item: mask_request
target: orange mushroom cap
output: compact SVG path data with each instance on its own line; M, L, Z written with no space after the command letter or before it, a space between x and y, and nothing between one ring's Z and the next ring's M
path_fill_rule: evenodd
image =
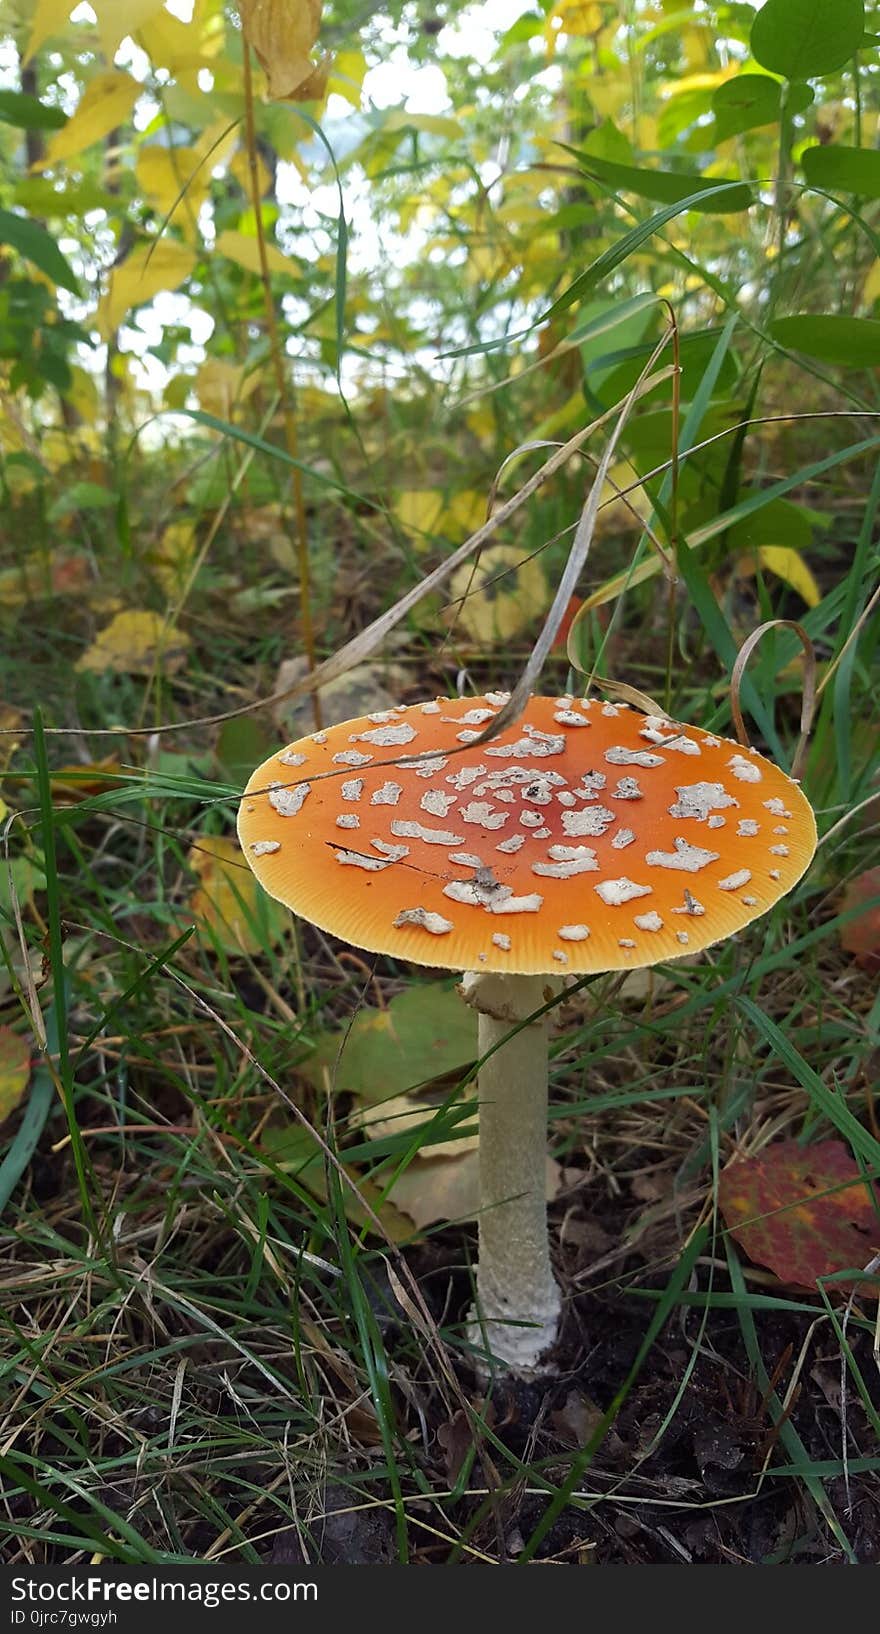
M602 701L533 696L517 725L477 748L467 747L505 703L506 694L490 693L481 698L436 700L361 717L300 739L264 762L250 779L239 810L238 831L245 856L267 892L322 929L365 949L432 966L526 974L599 972L649 965L696 952L737 932L789 891L806 870L817 846L814 815L798 784L756 752L703 731Z

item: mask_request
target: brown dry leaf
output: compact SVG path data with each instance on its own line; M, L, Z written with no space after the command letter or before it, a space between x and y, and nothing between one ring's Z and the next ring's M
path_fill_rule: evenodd
M231 951L256 955L279 941L290 924L290 914L262 891L243 858L237 841L229 836L204 836L190 851L187 862L201 881L190 898L189 908L201 939L209 946L216 941Z
M478 1151L468 1151L461 1157L445 1158L417 1167L411 1164L395 1183L389 1196L395 1207L410 1218L420 1230L440 1221L475 1219L479 1211L479 1190ZM548 1203L556 1196L562 1184L563 1172L559 1164L548 1156L546 1162L546 1195Z
M61 767L51 775L50 786L54 799L63 803L71 803L109 790L117 786L121 765L118 759L111 755L94 762L72 763Z
M333 59L329 56L324 58L312 71L308 78L302 82L292 94L291 99L297 102L317 102L323 100L327 89L328 80L333 63Z
M0 1125L13 1112L20 1102L28 1084L31 1069L30 1048L28 1040L17 1034L10 1027L2 1026L0 1030Z
M80 592L93 582L93 569L89 558L83 554L59 555L47 563L43 558L32 555L25 558L13 567L0 571L0 607L14 608L56 596Z
M841 946L855 957L855 961L861 968L874 974L880 973L880 905L865 906L880 897L880 868L873 868L861 873L847 885L841 907L842 913L861 908L861 912L840 931Z
M266 74L269 97L280 99L289 98L309 79L315 68L310 55L318 34L321 18L321 0L240 0L240 12L243 30Z
M185 662L189 640L180 630L168 627L160 615L151 611L123 611L115 615L77 662L75 668L80 672L132 674L152 674L155 668L171 674L179 671Z

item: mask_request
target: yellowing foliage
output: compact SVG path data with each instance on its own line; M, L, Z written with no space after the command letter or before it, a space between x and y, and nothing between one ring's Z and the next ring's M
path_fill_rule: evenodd
M247 271L258 274L261 270L259 247L256 238L241 232L228 230L218 234L215 249L217 254L224 256ZM289 277L296 276L296 264L289 259L274 245L266 243L266 256L269 272L284 274Z
M194 146L169 147L152 144L140 148L136 164L136 180L146 196L163 218L169 216L174 209L174 223L187 232L193 225L209 189L211 173L210 163L201 163L201 156Z
M257 383L257 374L252 374L248 382L245 368L225 360L208 358L197 372L195 385L201 408L221 419L229 420L233 418L236 407Z
M54 168L62 162L77 158L85 149L102 140L112 131L128 120L142 88L132 76L120 70L110 69L98 72L86 87L76 111L66 125L52 136L47 144L45 157L40 168Z
M229 171L248 198L252 199L252 177L248 154L245 148L239 147L229 162ZM270 171L258 153L256 159L258 194L260 198L264 197L271 188L272 180Z
M30 34L22 57L23 63L28 63L44 43L48 40L65 33L71 12L74 8L74 0L38 0L34 10Z
M137 246L123 263L111 270L108 288L98 305L94 321L103 339L108 339L133 308L152 299L156 294L178 288L193 270L196 258L194 250L166 236Z
M89 0L97 17L98 35L104 56L111 63L122 40L133 35L158 12L164 10L164 0Z
M164 530L155 554L154 573L170 602L180 595L184 588L196 552L196 528L191 521L169 523Z

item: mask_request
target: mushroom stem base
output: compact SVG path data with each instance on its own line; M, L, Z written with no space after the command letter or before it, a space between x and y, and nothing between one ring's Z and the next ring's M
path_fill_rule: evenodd
M546 1208L548 1072L547 1025L544 1016L522 1028L507 1042L511 1029L544 1005L555 989L550 978L474 973L464 977L462 995L479 1013L478 1042L481 1059L492 1050L479 1075L480 1129L480 1195L477 1309L471 1320L469 1336L474 1343L485 1346L508 1371L526 1374L535 1371L557 1337L562 1300L550 1263Z

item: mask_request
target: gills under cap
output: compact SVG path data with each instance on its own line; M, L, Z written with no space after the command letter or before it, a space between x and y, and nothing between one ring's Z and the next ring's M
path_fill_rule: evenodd
M817 847L814 814L797 784L759 754L700 730L596 699L533 697L515 726L474 750L468 747L507 701L503 693L471 699L444 699L379 712L306 736L264 761L250 779L239 810L238 831L245 856L267 892L322 929L364 949L431 966L528 974L600 972L651 965L702 949L742 929L795 886ZM428 756L398 765L393 756Z

